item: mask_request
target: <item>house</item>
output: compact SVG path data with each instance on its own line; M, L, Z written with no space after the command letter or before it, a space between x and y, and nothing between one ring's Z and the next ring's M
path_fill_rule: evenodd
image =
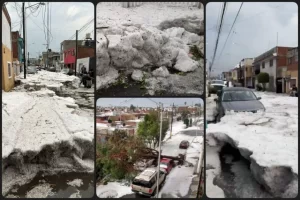
M286 69L287 61L287 53L290 48L291 47L283 47L277 46L260 55L255 58L253 64L253 70L255 74L255 78L260 72L264 72L269 74L269 83L267 83L267 90L273 92L282 93L284 87L283 78L283 73ZM258 83L256 77L255 79L255 85Z
M287 57L287 67L285 75L284 73L285 83L285 90L282 92L286 93L289 93L290 89L293 85L296 85L298 88L298 47L296 47L288 50Z
M61 44L61 54L60 58L65 67L71 68L75 70L76 48L76 40L64 40ZM77 59L87 58L94 58L95 56L95 52L94 45L95 41L83 40L78 40L77 43L78 52ZM93 59L92 60L88 60L89 64L89 66L91 65L96 61ZM78 63L77 66L77 71L79 71L80 63ZM78 60L83 63L82 64L88 61L86 60Z
M24 43L23 38L20 37L19 31L15 31L13 32L12 33L12 42L13 60L13 66L15 74L15 76L18 76L22 71L23 73L23 56L22 51L24 48Z
M52 52L50 48L48 52L42 52L42 60L45 62L42 64L48 67L53 67L51 66L57 67L59 65L60 55L58 52Z
M243 86L246 87L250 88L254 88L254 86L252 76L252 70L253 60L255 59L251 58L245 58L240 61L240 65L243 70L242 71L244 80L243 78Z
M15 79L14 75L13 62L12 43L11 24L11 20L9 14L5 5L3 5L2 8L2 89L7 92L11 90L14 86L14 81Z

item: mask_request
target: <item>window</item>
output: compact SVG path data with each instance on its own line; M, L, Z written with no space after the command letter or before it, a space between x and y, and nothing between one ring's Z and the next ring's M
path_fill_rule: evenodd
M265 64L266 63L262 62L262 68L265 68Z
M8 77L11 78L12 76L11 63L9 62L7 63L8 69Z
M270 67L274 66L273 65L273 59L271 59L270 62Z

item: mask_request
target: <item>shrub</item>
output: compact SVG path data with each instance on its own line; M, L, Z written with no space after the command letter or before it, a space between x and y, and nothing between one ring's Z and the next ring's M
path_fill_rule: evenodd
M266 89L266 83L269 83L269 74L264 72L262 72L258 74L257 77L258 82L262 84L263 86L263 91L267 90Z

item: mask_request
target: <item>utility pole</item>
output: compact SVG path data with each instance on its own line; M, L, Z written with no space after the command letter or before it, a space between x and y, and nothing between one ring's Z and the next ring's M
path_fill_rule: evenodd
M172 111L172 116L171 114L172 118L171 116L171 122L170 135L170 140L172 136L172 130L173 118L173 114L174 104L173 102Z
M28 53L28 66L30 63L29 54L29 50Z
M23 21L23 40L24 48L23 52L24 68L24 79L26 79L26 66L27 68L26 63L26 47L25 43L26 45L25 36L25 4L23 1L22 5Z
M163 109L163 105L164 104L160 103L161 110L160 113L161 111L160 115L161 113L160 118L160 128L159 143L158 159L157 166L157 181L156 194L156 198L158 198L159 190L159 183L160 167L161 151L161 145L162 129L162 125L163 117L162 113Z
M75 56L75 77L76 75L77 69L77 65L78 51L78 30L76 30L76 45L75 49L76 47Z

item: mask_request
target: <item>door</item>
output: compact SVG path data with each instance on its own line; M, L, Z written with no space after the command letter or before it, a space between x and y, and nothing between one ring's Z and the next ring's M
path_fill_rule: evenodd
M282 89L283 85L282 78L276 78L276 93L282 93Z

